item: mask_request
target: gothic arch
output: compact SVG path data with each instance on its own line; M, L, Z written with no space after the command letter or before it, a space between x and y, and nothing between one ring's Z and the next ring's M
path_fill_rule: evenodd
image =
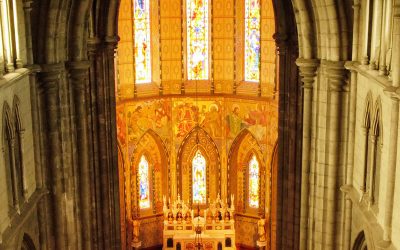
M32 239L29 235L25 233L23 236L21 244L21 250L36 250L35 244L34 243Z
M217 146L208 133L202 127L195 127L186 136L182 142L177 154L177 168L178 194L180 194L183 200L189 200L192 204L192 160L198 149L206 159L206 176L207 190L206 194L207 198L212 200L216 199L217 195L221 193L221 182L220 184L221 169L220 158ZM197 142L197 137L199 141Z
M371 125L371 118L373 109L372 96L371 92L369 91L366 97L364 106L363 123L363 127L369 129Z
M260 171L259 197L260 201L258 210L255 215L264 216L265 208L265 183L266 163L260 147L255 137L247 129L243 129L239 134L234 141L229 152L228 173L229 173L228 182L228 191L236 196L236 203L235 205L238 212L244 213L249 211L247 204L247 195L248 185L247 181L248 171L248 165L252 156L255 155L259 163Z
M368 250L368 248L366 238L364 232L365 231L361 231L358 235L355 241L352 249L355 250Z
M10 108L7 102L4 102L3 105L3 113L2 118L3 122L2 123L3 128L2 137L3 135L3 140L14 138L14 132L12 120L12 113Z
M126 185L127 195L125 196L126 204L133 204L130 212L128 210L128 216L140 216L153 214L162 212L163 206L163 195L169 196L169 175L168 168L169 164L167 151L162 140L157 133L152 130L147 130L138 141L133 152L128 154L128 158L131 164L125 168ZM149 163L151 176L150 177L150 192L152 212L141 212L138 205L139 204L138 193L131 193L131 190L134 190L133 187L138 185L137 172L138 171L137 167L142 155L144 155ZM132 201L129 201L130 197L134 197Z
M378 96L374 106L376 108L373 110L372 123L372 133L376 136L380 136L378 137L383 138L382 117L382 105L380 96Z
M13 111L15 123L16 130L20 132L24 131L22 121L20 115L20 101L18 97L18 96L15 95L13 99Z

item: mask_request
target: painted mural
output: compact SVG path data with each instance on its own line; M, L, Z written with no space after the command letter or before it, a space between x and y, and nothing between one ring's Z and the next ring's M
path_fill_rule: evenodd
M171 143L178 148L180 144L187 134L198 124L219 144L226 139L226 145L228 148L236 137L244 128L251 132L261 145L268 144L273 145L277 137L277 116L275 110L276 107L265 101L258 101L243 99L221 98L200 98L196 100L193 98L184 97L186 98L169 98L154 100L142 101L138 101L122 104L117 107L117 128L118 138L121 145L127 145L130 153L136 147L134 146L143 134L150 129L157 133L163 140L167 144Z

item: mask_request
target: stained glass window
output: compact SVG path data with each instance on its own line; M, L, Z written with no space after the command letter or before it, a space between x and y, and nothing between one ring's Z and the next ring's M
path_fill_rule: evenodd
M149 164L145 156L143 155L140 160L138 168L139 190L139 207L142 208L148 208L150 207L149 184Z
M151 82L151 61L150 38L150 21L149 0L134 0L134 39L135 43L134 47L135 59L135 71L136 75L135 79L137 84L143 83L147 83Z
M245 0L245 80L248 81L258 82L260 77L260 0Z
M208 45L209 39L209 16L209 0L186 0L187 26L187 71L189 80L203 80L208 79L209 69L209 49Z
M202 203L202 204L206 203L206 161L204 157L198 149L192 161L192 171L193 178L192 176L193 185L192 189L193 195L193 203Z
M255 155L254 154L249 163L249 206L253 208L258 208L259 206L259 164L257 159Z

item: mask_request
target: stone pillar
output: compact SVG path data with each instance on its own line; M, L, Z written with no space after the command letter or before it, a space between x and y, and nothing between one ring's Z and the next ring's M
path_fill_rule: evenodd
M372 11L373 9L372 24L371 48L371 55L369 68L373 70L377 69L379 65L380 49L381 42L382 22L382 16L381 16L383 12L382 10L383 0L374 0L373 2Z
M23 67L23 63L22 63L20 47L19 34L18 20L17 5L16 0L12 0L13 19L14 33L15 54L16 58L15 57L16 66L17 68L21 68ZM26 26L26 30L27 28L29 30L31 26Z
M357 88L357 73L354 68L354 62L347 62L345 66L351 72L350 87L349 109L348 136L347 159L347 163L345 185L340 188L345 194L344 219L343 242L343 249L347 250L351 249L351 229L352 207L352 201L348 195L348 191L352 188L353 178L354 154L355 131L356 115ZM358 56L353 54L353 60ZM359 11L359 5L358 8Z
M375 156L376 156L375 152L377 144L376 140L376 136L375 134L371 134L370 136L371 154L368 156L370 157L369 161L370 163L369 168L369 173L370 173L368 182L369 182L368 202L369 207L371 207L374 202L374 181L376 177L374 176L375 172L376 162Z
M343 62L336 62L330 61L326 63L330 99L328 99L328 113L329 111L328 120L329 125L328 138L328 158L326 176L327 182L326 201L327 205L326 210L326 218L325 222L326 228L325 241L325 249L330 250L337 249L336 234L336 225L338 218L336 217L338 197L337 196L338 190L337 183L338 183L337 179L340 161L340 145L342 134L342 123L341 119L343 108L343 93L346 82L345 81L346 71Z
M379 75L386 75L388 72L387 56L389 49L390 51L391 43L391 36L392 28L391 30L392 22L392 7L393 3L392 0L386 0L385 2L384 9L385 13L383 23L383 29L381 48L381 54L379 66Z
M370 44L369 36L370 26L369 28L370 24L369 19L371 18L370 16L371 0L365 0L365 8L364 19L364 32L363 51L363 57L361 63L364 65L368 65L369 61L369 57L368 52Z
M48 229L48 233L54 237L54 248L62 250L67 248L66 244L67 240L67 227L66 219L67 217L64 205L65 201L65 192L63 184L64 180L62 159L62 143L60 129L60 115L59 84L61 77L65 70L63 64L51 64L49 65L43 65L40 75L40 87L43 94L43 114L47 114L44 118L45 123L44 125L46 129L42 131L46 134L42 137L47 141L47 151L48 155L47 159L48 173L47 171L48 188L50 192L49 207L54 214L53 223Z
M391 113L390 134L388 161L388 171L387 173L388 179L386 183L386 190L387 190L385 195L386 205L384 213L383 230L384 228L383 240L387 242L391 241L392 218L393 210L394 191L395 185L396 167L397 155L397 143L398 133L399 111L399 101L398 96L391 92L386 92L385 94L391 95L392 101Z
M302 78L304 95L303 96L304 101L303 110L303 133L302 156L302 172L301 201L300 224L300 249L308 250L307 243L307 235L309 216L308 210L309 208L309 179L310 165L311 139L312 117L312 110L313 88L317 68L319 65L319 61L314 59L305 59L299 58L296 62L299 68L300 73L299 73Z
M86 89L87 85L86 81L88 80L89 61L78 61L69 63L68 66L70 75L69 77L73 90L73 98L75 110L75 122L78 141L76 143L77 148L79 181L78 186L80 200L82 239L82 249L92 249L91 217L91 182L89 160L88 129L88 117L87 110Z
M90 177L94 184L92 188L92 204L93 214L92 219L93 236L94 240L92 240L93 248L100 249L109 249L118 248L120 243L120 227L119 206L118 165L117 161L116 128L115 119L115 97L114 58L117 41L116 37L106 37L104 41L95 37L89 39L88 44L89 59L90 65L87 99L88 107L86 111L90 117L88 120L90 132L88 136L90 142L87 150L94 156L89 161L90 168L93 174Z
M6 66L7 72L13 72L15 68L14 67L12 45L13 44L11 34L12 34L10 25L9 16L9 7L6 0L0 0L0 14L3 31L3 40L4 44L3 44L5 51L6 62Z
M26 28L25 32L26 34L26 48L27 64L29 65L33 63L33 59L32 42L32 37L31 30L30 28ZM23 4L24 14L25 27L31 27L31 16L32 6L33 0L24 0Z

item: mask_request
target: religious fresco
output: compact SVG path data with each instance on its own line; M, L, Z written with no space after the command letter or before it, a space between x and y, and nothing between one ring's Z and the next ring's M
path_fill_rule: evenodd
M220 138L222 135L222 101L216 101L200 100L196 101L192 98L187 98L183 100L174 100L172 112L176 122L174 122L174 129L175 135L178 140L183 139L198 123L212 138Z
M268 102L249 100L244 99L240 100L228 98L200 98L197 100L187 97L185 98L169 98L154 100L139 101L122 104L117 107L117 131L118 139L122 145L135 145L137 141L144 133L150 129L157 133L164 141L169 142L175 141L175 145L178 147L187 134L198 124L202 128L215 140L216 144L220 145L221 140L226 137L228 143L228 147L242 130L246 129L251 132L260 144L264 144L268 141L272 139L271 145L275 142L277 134L277 126L270 127L277 121L277 115Z
M266 140L266 133L268 124L268 120L267 107L265 103L250 101L246 102L239 103L235 102L228 102L227 105L228 114L226 115L227 127L227 138L234 139L239 134L242 129L247 129L255 136L258 141L262 142Z

